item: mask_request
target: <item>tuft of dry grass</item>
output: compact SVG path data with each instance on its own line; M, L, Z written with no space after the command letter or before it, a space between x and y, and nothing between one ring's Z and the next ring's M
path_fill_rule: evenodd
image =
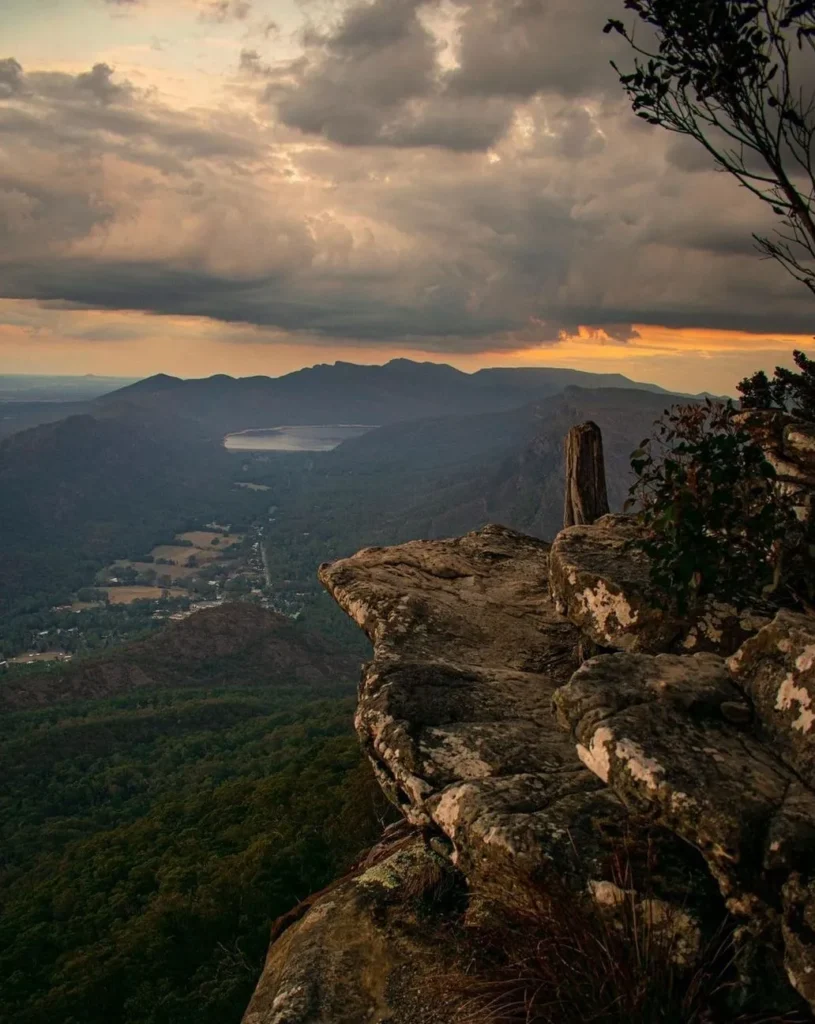
M471 929L471 966L462 987L462 1003L455 1024L748 1024L800 1024L812 1018L795 1014L741 1016L727 1009L728 995L736 986L732 937L723 925L708 943L689 941L689 915L681 908L639 896L630 884L629 868L624 869L609 890L616 896L604 906L593 899L556 886L532 895L524 908L491 907L487 924Z

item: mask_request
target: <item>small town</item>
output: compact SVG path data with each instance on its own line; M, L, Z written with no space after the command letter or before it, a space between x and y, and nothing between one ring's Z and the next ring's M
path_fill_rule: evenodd
M43 628L31 628L13 638L5 637L6 650L0 650L0 672L19 666L55 667L72 661L75 657L113 646L160 627L163 623L180 621L201 610L219 606L226 601L249 601L297 620L306 594L290 588L290 581L283 581L283 589L274 589L264 545L264 526L275 521L277 506L270 506L265 516L243 533L232 531L231 525L210 520L199 529L177 534L171 544L157 545L140 560L118 560L100 571L93 582L76 593L72 602L54 606L37 614Z

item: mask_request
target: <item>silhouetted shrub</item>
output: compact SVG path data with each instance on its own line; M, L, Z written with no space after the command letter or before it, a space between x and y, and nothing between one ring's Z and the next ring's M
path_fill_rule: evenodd
M776 367L773 378L769 379L764 371L759 371L739 382L738 389L742 396L742 407L763 409L778 408L787 409L795 415L811 421L815 421L815 361L808 358L804 352L796 350L793 354L795 363L801 372L797 373L782 367Z
M636 544L651 557L651 581L685 613L707 595L742 606L777 589L783 539L796 523L791 505L778 491L774 469L749 433L734 419L734 405L708 401L704 403L675 406L656 422L654 435L632 454L631 464L636 476L626 508L637 507L644 534Z

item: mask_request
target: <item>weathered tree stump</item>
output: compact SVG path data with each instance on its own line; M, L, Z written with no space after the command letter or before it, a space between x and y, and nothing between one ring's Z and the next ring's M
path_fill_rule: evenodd
M565 441L565 455L566 477L564 519L564 527L576 525L590 524L609 512L601 430L594 422L589 421L570 429Z

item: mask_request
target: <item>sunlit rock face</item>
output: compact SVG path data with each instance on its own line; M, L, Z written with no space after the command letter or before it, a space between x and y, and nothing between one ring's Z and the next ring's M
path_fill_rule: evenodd
M815 617L782 612L726 662L714 654L646 656L617 653L587 660L553 698L560 722L572 732L580 758L628 806L648 808L664 826L700 850L732 916L745 922L748 955L755 960L782 955L786 976L801 995L815 1005L815 945L812 924L815 919L815 793L811 788L815 763L815 736L810 709L815 697Z
M489 527L456 540L410 543L392 548L363 550L354 557L320 568L321 580L343 608L364 628L374 643L374 659L364 670L355 725L383 786L411 822L439 829L453 844L455 861L465 870L489 874L491 882L509 874L530 877L554 861L565 874L574 869L573 843L577 836L587 865L600 858L606 841L596 822L618 822L626 813L617 799L581 764L568 737L559 730L551 712L551 696L577 667L578 630L555 610L548 588L549 545L500 527Z
M599 648L637 653L657 653L670 650L730 654L746 639L770 620L758 610L745 611L726 603L710 600L698 615L691 617L680 617L665 598L655 590L650 581L650 559L635 545L641 533L635 519L625 515L606 515L591 525L570 527L560 532L551 547L551 590L557 609L581 629L584 636Z
M457 878L465 902L484 898L520 906L554 884L613 913L624 899L682 925L676 948L688 962L724 927L733 937L739 984L733 991L733 1012L777 1013L815 1005L815 798L812 773L814 618L781 613L774 619L711 605L696 622L673 620L648 586L648 568L630 548L633 525L626 517L606 516L591 527L570 527L550 545L495 525L449 541L417 541L390 548L371 548L320 569L321 582L374 642L373 660L362 668L356 729L383 788L415 832L410 855L378 861L366 884L345 880L276 941L245 1024L298 1024L321 1019L343 1021L342 1005L402 1023L401 1004L375 1001L416 970L414 989L434 974L426 948L404 946L401 930L412 913L398 893L412 892L411 873L427 880L430 861ZM440 963L452 951L437 916L424 924ZM451 1011L434 1003L404 1021L449 1022ZM623 887L611 867L624 844L633 874ZM338 952L345 940L351 950L344 961ZM583 651L612 651L583 660Z

